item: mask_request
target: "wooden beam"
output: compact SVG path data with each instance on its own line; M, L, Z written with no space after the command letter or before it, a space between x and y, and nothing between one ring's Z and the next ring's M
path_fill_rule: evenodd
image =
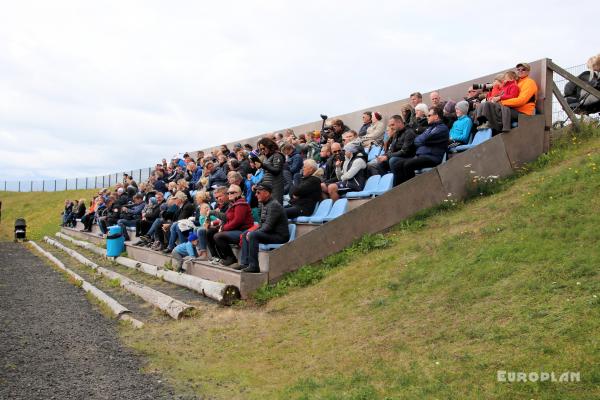
M553 81L552 87L552 91L554 95L569 118L576 127L578 127L579 123L579 121L565 99L560 91L554 82Z
M580 79L549 60L548 63L548 67L557 73L581 88L583 90L600 99L600 91L596 89L587 82Z

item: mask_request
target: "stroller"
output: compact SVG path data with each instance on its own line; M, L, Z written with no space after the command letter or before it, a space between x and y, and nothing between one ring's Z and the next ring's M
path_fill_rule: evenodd
M25 241L27 241L26 234L26 222L24 218L18 218L15 220L14 229L14 242L18 242L19 239Z
M583 90L578 86L571 82L569 82L565 85L564 92L565 99L570 107L576 114L585 115L594 114L600 112L600 99ZM585 71L579 75L578 78L589 83L593 87L600 90L600 78L597 72Z

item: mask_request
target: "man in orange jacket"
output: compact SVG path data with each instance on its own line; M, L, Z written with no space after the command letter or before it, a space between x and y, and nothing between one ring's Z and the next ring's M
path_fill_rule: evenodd
M519 63L516 67L517 74L519 79L517 84L520 90L519 94L517 97L510 99L502 100L501 104L507 107L511 108L511 118L514 122L518 120L518 113L522 113L528 115L535 115L535 107L537 98L538 88L536 83L529 75L531 68L528 63Z

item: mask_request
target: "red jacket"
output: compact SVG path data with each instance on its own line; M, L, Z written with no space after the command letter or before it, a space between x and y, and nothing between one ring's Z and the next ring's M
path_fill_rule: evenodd
M223 226L222 231L233 231L235 230L244 231L253 226L254 222L250 207L243 197L241 197L229 206L226 212L226 222Z
M516 82L517 81L507 81L503 86L502 90L502 94L500 100L505 100L518 97L520 92L520 90Z

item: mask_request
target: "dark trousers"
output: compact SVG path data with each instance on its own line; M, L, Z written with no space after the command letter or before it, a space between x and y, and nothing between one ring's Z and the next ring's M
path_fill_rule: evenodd
M266 233L259 231L253 231L248 233L244 232L242 238L242 243L240 264L249 266L253 268L259 268L258 259L259 243L272 244L278 244L286 242L286 239L277 234L270 233ZM245 237L248 236L248 239Z
M136 234L137 236L146 235L150 229L154 221L143 220L139 220L137 225L136 228Z
M414 177L416 173L413 171L424 168L434 167L440 163L432 158L426 157L417 156L412 158L406 159L400 159L396 164L395 162L393 171L394 175L394 187Z
M219 232L218 228L209 227L206 231L206 238L207 248L209 249L210 253L213 257L217 257L220 258L214 246L214 236ZM211 244L212 242L212 246L211 248Z
M90 213L92 214L87 214L82 217L81 221L84 226L84 230L89 231L91 231L92 225L94 221L95 215L94 213Z
M233 231L223 231L217 233L212 236L212 240L208 241L207 245L211 253L222 259L235 259L235 257L231 247L231 245L238 245L240 241L240 236L242 233L242 231L235 230Z
M299 216L309 216L313 213L314 209L309 211L304 208L299 207L294 205L290 206L285 207L285 211L288 219L293 219L298 217Z

